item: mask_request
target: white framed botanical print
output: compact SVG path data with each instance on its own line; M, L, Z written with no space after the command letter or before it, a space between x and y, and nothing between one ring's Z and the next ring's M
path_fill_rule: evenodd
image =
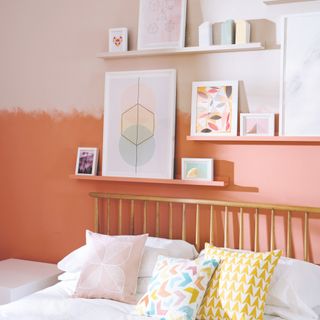
M240 136L274 136L275 126L275 115L272 113L240 113Z
M138 40L138 50L158 49L169 48L183 48L185 43L186 14L187 0L140 0L139 13Z
M238 108L238 81L205 81L203 82L193 82L192 87L192 100L191 123L191 136L237 136Z
M118 72L107 72L105 78L105 95L102 175L109 176L147 178L160 178L173 179L174 148L175 126L176 92L176 71L172 69L163 70L153 70Z

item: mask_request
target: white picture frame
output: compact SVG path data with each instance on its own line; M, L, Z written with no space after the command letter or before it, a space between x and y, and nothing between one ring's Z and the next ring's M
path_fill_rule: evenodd
M120 72L107 72L105 78L105 96L102 168L102 176L166 179L173 179L174 155L176 98L176 70L169 69L151 70Z
M320 136L320 128L319 124L320 112L320 96L318 92L318 84L320 80L320 61L317 57L318 49L320 45L320 38L317 33L320 28L320 11L311 13L288 15L282 18L281 75L280 100L280 110L279 119L280 135L285 136Z
M93 176L97 175L98 159L99 149L97 148L83 147L78 147L77 153L77 157L75 171L75 175L86 176Z
M124 52L128 51L128 29L126 28L112 28L110 29L109 30L109 52Z
M214 173L213 163L214 163L213 159L205 158L182 158L181 161L181 168L182 172L181 177L182 180L207 181L213 181Z
M191 122L191 136L237 136L238 114L238 81L212 81L192 82L192 99Z
M187 0L168 0L164 1L146 0L140 0L139 11L138 40L137 46L138 50L162 49L173 48L183 48L185 44L186 14L187 4Z
M240 136L274 136L275 130L275 113L240 113Z

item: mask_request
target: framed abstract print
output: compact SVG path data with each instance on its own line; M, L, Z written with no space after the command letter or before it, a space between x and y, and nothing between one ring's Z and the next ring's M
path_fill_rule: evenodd
M274 136L275 128L275 115L272 113L240 113L240 136Z
M174 141L175 132L176 70L169 70L155 70L106 73L105 82L105 97L104 120L102 175L107 176L173 179Z
M191 124L191 136L237 136L238 106L238 81L206 81L204 82L193 82L192 87L192 101Z
M182 158L182 162L181 166L182 170L182 180L186 180L207 181L212 181L213 179L213 159L203 158Z
M286 136L320 136L320 127L319 123L320 115L320 97L319 93L320 69L319 49L320 45L320 38L319 34L320 26L320 12L287 16L283 18L282 60L281 102L280 113L280 134Z
M187 0L140 0L139 18L138 37L138 50L173 48L183 48L185 41L186 14Z

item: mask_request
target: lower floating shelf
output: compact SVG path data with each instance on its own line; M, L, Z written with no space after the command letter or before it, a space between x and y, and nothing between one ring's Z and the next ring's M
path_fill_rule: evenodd
M72 179L83 180L100 181L119 182L142 183L158 184L162 184L185 185L203 186L220 187L227 187L229 179L225 177L217 177L217 180L213 181L198 181L192 180L170 179L161 179L141 178L121 177L93 176L73 175L68 176Z

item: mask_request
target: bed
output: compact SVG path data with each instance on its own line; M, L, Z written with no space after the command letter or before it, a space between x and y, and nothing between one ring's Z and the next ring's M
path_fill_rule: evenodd
M286 256L280 259L272 279L265 308L264 319L286 319L303 320L320 318L320 268L310 262L309 241L309 219L320 214L320 208L245 203L224 201L154 197L98 193L89 193L94 200L94 231L103 234L120 235L149 233L151 243L161 243L160 239L167 238L166 242L173 251L168 255L173 256L178 251L182 254L183 249L179 250L181 242L191 252L187 254L196 256L187 242L191 242L199 252L206 242L226 248L231 247L240 252L247 252L248 248L255 252L259 252L261 246L265 250L275 250L278 242L277 237L279 230L278 221L282 222L285 244L280 243ZM0 319L24 319L28 320L47 319L97 319L160 319L155 316L138 315L136 304L150 285L151 276L147 271L142 278L139 271L138 287L134 302L130 304L109 299L89 299L73 297L79 278L79 270L69 262L83 249L79 248L68 256L67 261L72 268L64 273L57 284L17 301L0 307ZM303 261L292 259L298 240L302 249ZM294 229L297 222L303 231L297 233ZM159 252L165 254L163 247ZM296 240L296 233L301 239ZM141 270L144 262L142 258ZM266 237L268 242L263 241Z

